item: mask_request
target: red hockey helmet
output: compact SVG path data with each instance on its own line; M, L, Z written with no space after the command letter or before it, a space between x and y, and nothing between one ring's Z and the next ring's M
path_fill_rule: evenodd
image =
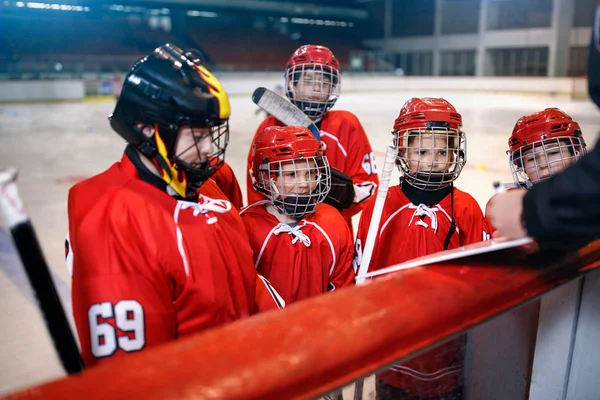
M584 155L586 151L586 144L583 138L581 129L578 123L572 120L570 116L557 108L547 108L545 110L522 117L518 120L508 141L509 148L510 166L516 184L528 187L561 171Z
M438 190L448 186L459 176L466 161L466 135L461 131L462 123L462 117L450 103L444 99L438 98L412 98L403 105L394 124L394 145L398 150L398 156L397 163L405 181L421 190Z
M252 164L250 173L253 180L254 187L268 197L279 212L295 217L300 218L315 211L316 207L323 202L331 187L331 174L326 156L324 156L320 143L307 128L298 126L272 126L266 128L257 135L252 145Z
M328 48L320 45L304 45L297 49L287 62L285 76L285 91L287 98L313 120L320 120L324 114L332 108L339 97L340 91L340 68L338 60Z

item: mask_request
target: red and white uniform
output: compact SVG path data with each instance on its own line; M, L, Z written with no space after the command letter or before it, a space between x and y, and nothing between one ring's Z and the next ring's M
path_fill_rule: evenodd
M440 202L430 207L413 204L401 190L400 186L394 186L389 189L382 214L370 264L369 271L374 271L419 257L444 250L444 242L451 227L452 209L451 194L446 195ZM462 361L457 355L462 354L463 339L457 339L431 350L380 373L378 377L389 384L412 394L424 397L432 397L452 390L461 385ZM453 249L465 245L482 241L483 237L483 216L477 201L468 194L454 188L454 214L456 229L449 242L448 249ZM356 243L355 265L361 265L362 251L368 232L374 205L374 199L369 201L361 216Z
M351 233L337 210L326 204L321 204L315 212L302 218L295 227L281 222L275 216L267 212L265 206L269 201L260 201L244 209L241 214L254 254L255 265L259 273L269 280L287 304L342 287L354 284L354 272L352 268L353 249Z
M356 196L354 204L341 212L348 225L352 231L351 217L363 209L368 198L375 194L379 182L371 146L364 130L357 117L349 111L329 111L324 115L320 126L322 142L325 146L325 153L331 167L338 169L352 178L354 185ZM247 173L247 183L248 205L266 198L254 189L248 172ZM269 126L285 126L273 116L268 116L257 129L257 134ZM251 149L248 155L247 171L251 168L252 156Z
M178 200L141 179L133 163L125 156L105 172L77 184L70 190L68 203L69 229L67 263L71 264L73 311L82 349L84 363L88 366L194 333L244 318L257 311L256 297L264 299L264 287L257 290L258 276L252 264L252 253L240 217L213 182L209 180L202 186L198 203Z
M241 210L243 207L243 197L241 189L237 179L230 165L224 162L222 166L210 177L217 185L232 204L237 210Z

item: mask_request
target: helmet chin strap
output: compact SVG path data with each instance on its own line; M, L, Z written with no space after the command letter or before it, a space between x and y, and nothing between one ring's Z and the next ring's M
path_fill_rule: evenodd
M271 198L273 207L280 213L297 218L301 218L313 212L319 203L314 195L286 195L281 193L278 189L274 181L271 181L273 191L276 195Z
M188 163L183 161L176 157L175 159L175 163L178 169L184 172L187 183L185 197L188 199L196 200L198 196L197 192L201 186L213 173L213 168L208 159L201 162L199 166L193 166Z
M448 232L443 244L444 250L448 250L449 245L450 241L451 238L456 231L457 226L456 225L454 211L454 190L453 183L451 183L451 225Z
M281 199L274 199L273 204L275 208L287 215L294 217L301 218L306 215L312 213L317 205L318 204L313 197L309 195L305 196L291 196L287 195L282 197Z

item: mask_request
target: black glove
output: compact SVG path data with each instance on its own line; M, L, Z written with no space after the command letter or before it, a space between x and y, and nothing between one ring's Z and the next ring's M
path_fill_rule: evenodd
M353 203L355 195L354 186L352 180L349 176L338 170L331 167L331 189L326 197L325 202L330 205L341 211L351 206Z

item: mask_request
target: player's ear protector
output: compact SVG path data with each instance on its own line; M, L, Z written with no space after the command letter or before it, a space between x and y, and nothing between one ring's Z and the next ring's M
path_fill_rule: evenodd
M158 154L158 150L154 142L153 137L156 133L152 127L153 133L149 138L143 131L146 125L139 126L138 124L134 124L132 128L139 136L141 139L137 147L139 151L147 157L151 159L155 158Z

